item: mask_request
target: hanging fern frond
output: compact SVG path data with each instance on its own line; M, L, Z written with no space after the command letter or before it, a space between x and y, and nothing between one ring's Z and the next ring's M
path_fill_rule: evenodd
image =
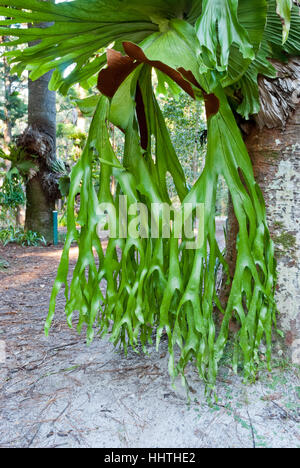
M280 17L283 23L283 42L284 44L287 40L289 35L291 24L291 12L293 5L293 0L276 0L277 6L277 13Z

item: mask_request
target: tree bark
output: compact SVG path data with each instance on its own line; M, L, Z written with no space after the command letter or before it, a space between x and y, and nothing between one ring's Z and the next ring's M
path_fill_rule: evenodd
M274 80L260 78L260 89L262 110L248 128L248 135L246 139L246 144L253 162L255 176L263 192L266 204L268 221L272 237L275 243L278 266L278 283L276 297L279 314L279 328L285 332L285 343L294 361L299 363L300 350L300 189L300 59L292 59L287 65L274 62L279 77ZM238 227L232 208L229 212L227 246L227 258L232 272L236 260L235 243ZM227 296L225 291L223 298Z
M54 92L49 91L48 87L51 76L50 72L34 82L29 79L28 112L28 122L29 126L24 135L22 146L26 148L28 152L34 148L32 154L38 155L38 161L39 171L34 177L29 179L26 185L26 218L25 225L26 229L39 232L44 236L46 240L51 242L53 239L53 218L52 213L55 208L55 202L58 195L57 190L53 190L53 185L51 181L51 163L55 160L56 146L56 97Z
M56 93L49 90L48 86L53 72L49 72L34 82L29 79L28 90L28 127L17 143L24 148L29 155L35 155L39 170L33 177L30 177L26 185L26 198L27 196L25 228L28 230L36 231L42 234L48 242L53 242L53 211L55 208L55 202L59 197L58 180L53 171L51 166L56 158ZM46 28L52 23L43 23L42 26ZM31 46L36 44L32 42Z

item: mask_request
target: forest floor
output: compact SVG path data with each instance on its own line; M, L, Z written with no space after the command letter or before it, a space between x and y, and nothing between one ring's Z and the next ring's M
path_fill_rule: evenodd
M57 312L49 339L45 338L43 330L50 294L61 252L61 247L29 248L11 246L0 249L0 256L9 262L10 267L0 274L0 447L38 447L169 448L250 448L254 447L283 448L300 448L300 396L299 367L294 367L276 357L272 373L261 369L255 385L244 385L241 378L234 375L228 361L224 361L217 385L218 402L209 407L204 396L204 387L193 368L189 368L187 374L191 390L191 402L187 401L186 394L179 381L173 389L168 376L167 342L163 342L158 353L150 347L148 356L131 352L127 356L114 349L109 339L95 340L91 347L86 347L85 338L67 327L64 315L64 293L59 294ZM75 265L77 250L74 246L71 252L71 267Z

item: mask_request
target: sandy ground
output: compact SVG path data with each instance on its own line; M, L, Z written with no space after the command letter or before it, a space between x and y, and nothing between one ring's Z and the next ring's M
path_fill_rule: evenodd
M208 405L204 397L204 388L193 368L189 369L188 374L191 390L191 403L187 402L185 391L178 382L175 390L171 385L167 371L167 347L164 341L158 354L150 347L148 356L131 353L126 357L109 343L109 338L95 341L90 348L86 347L84 336L80 337L66 326L63 309L64 301L63 294L59 295L58 310L50 338L46 339L43 333L43 324L47 311L49 297L60 255L60 248L22 248L13 246L0 249L0 257L4 257L10 264L10 269L0 272L0 350L6 347L6 360L0 364L0 447L37 447L170 448L242 448L265 447L295 448L300 447L300 392L299 369L276 359L273 372L261 371L256 384L251 386L243 386L241 379L233 375L231 367L225 360L217 386L218 402L212 406ZM72 251L72 266L75 261L77 252L76 247Z

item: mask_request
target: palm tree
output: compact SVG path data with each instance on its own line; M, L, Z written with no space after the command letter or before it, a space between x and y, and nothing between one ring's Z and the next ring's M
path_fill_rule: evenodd
M126 347L151 342L152 329L157 326L157 345L164 329L168 335L170 358L170 375L184 374L185 367L191 359L195 361L200 375L210 387L214 385L220 360L228 340L230 320L238 321L233 358L234 367L242 359L246 377L254 378L262 339L266 339L268 363L271 358L272 326L276 321L276 306L274 298L276 275L274 248L267 225L265 205L237 122L259 112L258 75L276 79L276 70L268 58L286 60L289 55L298 55L300 48L299 9L291 0L219 0L78 0L52 5L36 0L0 0L0 14L13 18L11 22L3 21L0 34L5 35L7 25L28 22L52 21L54 25L48 28L14 29L9 34L18 38L12 45L39 39L39 44L29 49L8 54L19 73L29 67L32 81L56 66L50 85L51 89L66 93L69 87L78 82L87 87L97 83L100 95L82 104L96 106L87 144L80 161L73 171L68 206L68 235L52 296L46 331L48 332L54 314L56 297L62 284L67 284L68 258L71 241L78 239L74 215L75 196L81 192L79 257L70 288L66 288L68 322L71 327L74 311L79 310L79 332L86 323L88 342L93 339L95 322L101 334L106 333L113 322L112 341ZM194 217L199 202L204 206L203 243L193 251L185 249L187 238L180 245L173 230L170 239L154 238L123 239L120 233L110 240L105 253L97 235L97 227L101 218L99 203L114 203L117 208L122 194L127 195L129 203L171 203L166 186L167 172L172 175L182 206L190 206ZM195 99L204 100L208 122L208 146L205 169L192 189L188 189L183 172L170 140L152 85L153 68L161 85L179 86ZM225 177L238 227L238 235L234 243L236 254L233 269L219 248L216 239L215 213L216 191L220 177ZM110 144L107 121L122 129L125 136L124 159L119 163ZM222 304L217 286L220 267L227 274L228 300ZM96 157L101 167L99 192L93 186L92 165ZM114 199L110 192L110 180L113 175L120 186ZM176 360L174 350L178 345L181 355ZM216 310L221 317L221 325L217 327ZM99 259L99 267L95 260L94 248ZM151 225L146 225L146 234L151 232ZM98 285L105 281L105 290Z

